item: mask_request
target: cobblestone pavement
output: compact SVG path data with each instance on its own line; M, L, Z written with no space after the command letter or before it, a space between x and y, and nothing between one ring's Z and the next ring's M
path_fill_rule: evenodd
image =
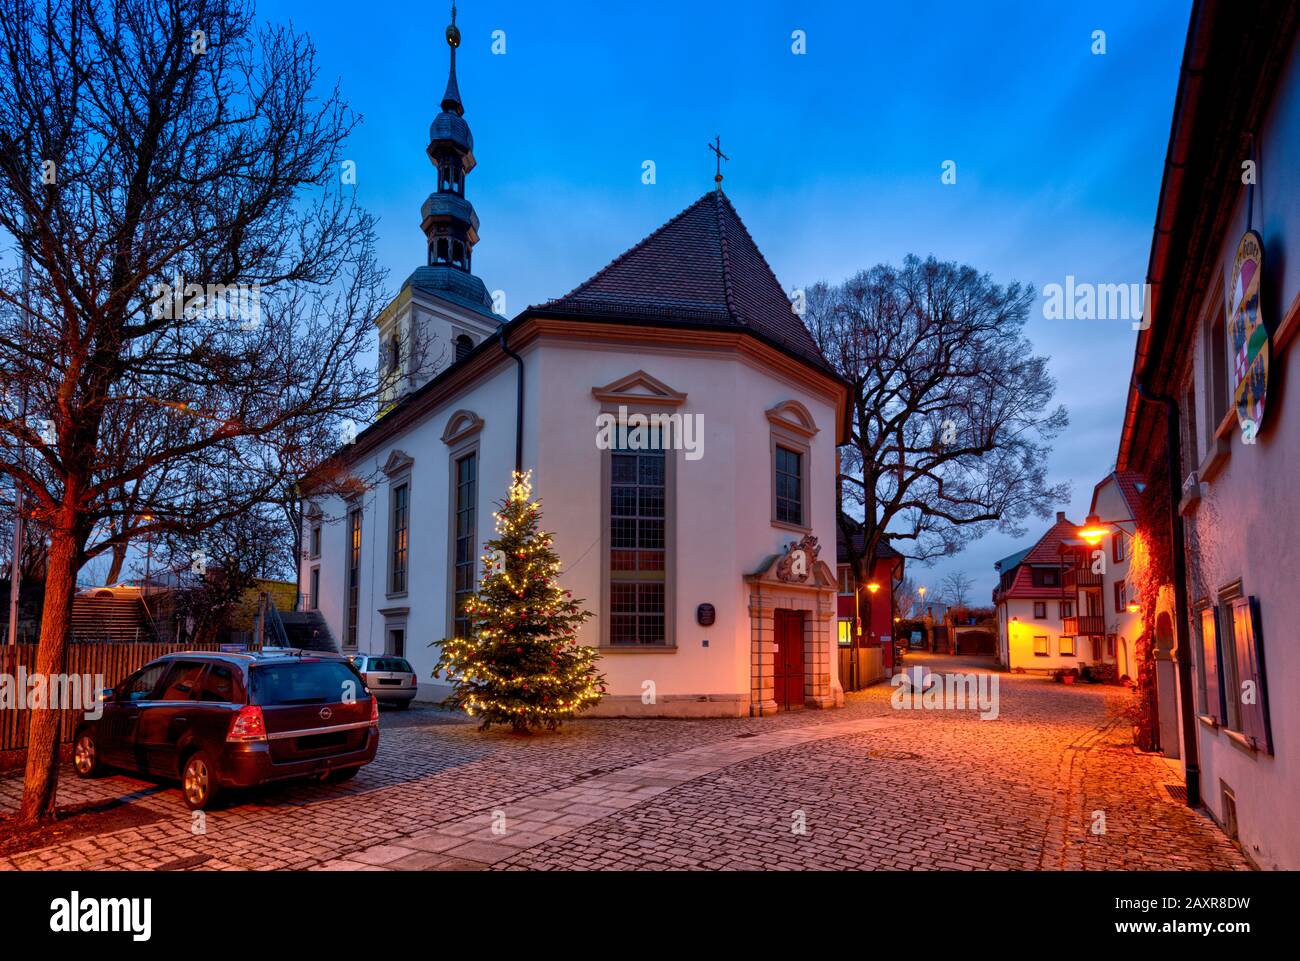
M304 784L241 794L206 817L206 834L195 834L176 787L119 775L85 783L65 772L60 801L123 805L136 816L132 826L0 859L3 869L539 869L1245 869L1245 859L1206 817L1176 802L1164 788L1178 778L1166 760L1134 751L1117 711L1126 693L1116 688L1063 685L1000 674L999 718L982 722L974 710L893 710L888 684L850 695L844 710L795 712L762 719L690 720L586 720L568 725L555 735L519 737L425 715L386 713L379 757L345 785ZM978 659L927 657L924 661L940 673L984 668ZM21 776L0 777L0 810L16 807Z

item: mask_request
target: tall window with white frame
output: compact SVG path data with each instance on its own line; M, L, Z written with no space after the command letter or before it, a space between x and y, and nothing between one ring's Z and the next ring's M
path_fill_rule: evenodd
M453 635L459 637L467 637L471 635L472 620L465 608L465 603L475 591L476 543L477 453L471 452L455 460L454 525L453 602L454 606Z
M777 445L775 453L776 519L781 522L799 526L803 524L802 483L802 453Z
M389 584L389 594L406 594L409 557L409 483L402 483L392 489L391 500L391 550Z
M610 592L610 621L609 644L617 646L666 645L666 568L667 478L665 453L657 442L634 449L619 447L611 451L608 511L610 538L609 574Z
M362 533L362 510L357 508L350 511L348 515L348 545L346 579L346 600L345 647L356 648L358 636L359 594L361 567Z

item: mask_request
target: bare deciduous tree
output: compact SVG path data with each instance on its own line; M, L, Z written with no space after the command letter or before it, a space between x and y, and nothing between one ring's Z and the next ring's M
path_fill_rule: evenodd
M0 369L7 388L0 413L0 471L24 488L28 512L49 532L48 572L35 670L49 675L63 671L76 571L86 560L146 535L191 536L238 517L284 490L302 465L337 447L340 420L368 415L376 397L369 321L383 304L383 276L373 260L373 225L340 177L345 139L357 121L335 88L319 91L311 43L290 28L258 25L244 0L0 0L0 228L32 265L28 290L16 269L0 275ZM39 710L32 715L21 821L28 823L54 812L59 714Z
M1048 485L1045 468L1051 441L1069 423L1064 407L1050 408L1055 388L1044 357L1034 355L1023 333L1034 290L1015 283L1002 287L970 266L908 256L900 269L880 264L837 285L820 283L807 290L807 324L825 354L851 386L851 441L841 449L838 517L855 573L860 579L882 536L907 556L923 561L953 554L993 527L1017 536L1027 515L1046 516L1068 493L1065 485ZM855 545L850 535L860 529L865 537Z
M948 608L965 608L971 599L975 580L963 571L952 571L943 578L940 584L940 597Z

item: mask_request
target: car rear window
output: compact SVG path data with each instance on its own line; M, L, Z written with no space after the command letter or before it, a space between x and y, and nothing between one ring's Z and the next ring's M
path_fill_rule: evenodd
M384 657L380 658L371 658L368 671L375 672L414 673L413 669L406 659L394 657Z
M263 706L326 703L336 703L365 696L365 689L359 676L350 665L339 661L303 661L253 667L251 671L252 703Z

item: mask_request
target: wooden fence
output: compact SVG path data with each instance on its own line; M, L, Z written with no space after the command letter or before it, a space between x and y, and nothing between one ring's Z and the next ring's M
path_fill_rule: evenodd
M861 647L856 650L848 647L839 647L839 677L844 691L856 691L876 683L885 678L882 648L878 647ZM858 656L854 664L854 653Z
M192 650L216 650L218 645L183 645L160 643L74 643L67 644L63 674L84 679L89 688L89 697L96 697L101 688L112 687L149 662L166 654ZM0 752L23 749L27 746L28 728L31 712L26 709L27 686L17 686L19 667L29 672L35 670L36 644L20 644L15 646L0 645L0 683L9 686L9 694L23 705L23 709L7 706L0 709ZM84 713L83 709L70 707L62 710L60 734L63 743L71 742L77 720ZM96 675L102 675L102 685L96 679Z

